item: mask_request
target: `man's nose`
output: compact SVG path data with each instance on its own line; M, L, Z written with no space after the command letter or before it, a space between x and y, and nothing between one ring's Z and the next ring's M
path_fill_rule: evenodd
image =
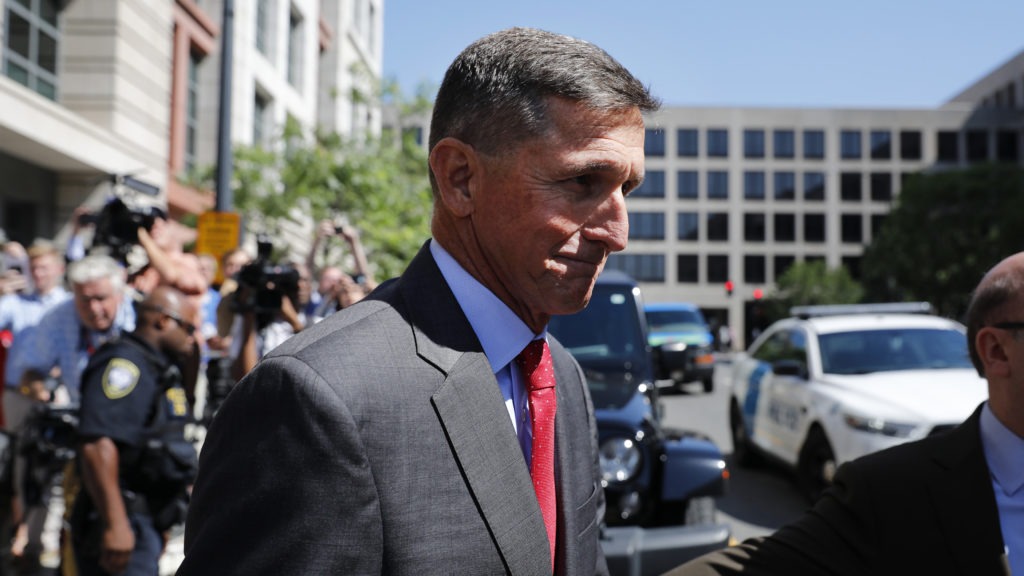
M610 252L616 252L624 250L627 243L629 226L625 198L620 189L615 191L604 200L592 216L589 222L584 227L583 235L589 240L605 244Z

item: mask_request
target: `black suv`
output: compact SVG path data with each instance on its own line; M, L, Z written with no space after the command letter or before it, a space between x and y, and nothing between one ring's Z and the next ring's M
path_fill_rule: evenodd
M548 329L574 356L583 368L596 412L600 462L607 504L603 544L612 574L632 576L661 573L686 560L728 543L729 527L715 523L715 497L723 493L727 471L720 451L707 437L664 427L661 423L661 414L640 290L634 279L618 271L606 271L598 279L590 304L580 313L552 318Z

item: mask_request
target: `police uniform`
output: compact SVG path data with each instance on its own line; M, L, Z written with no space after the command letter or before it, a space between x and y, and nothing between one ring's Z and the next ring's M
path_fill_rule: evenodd
M135 534L136 541L126 575L155 575L162 548L161 532L183 519L188 487L195 473L195 448L184 438L184 426L188 418L188 406L179 371L165 355L134 335L128 334L96 350L82 376L79 436L84 443L106 436L116 444L119 454L119 478L130 523ZM103 528L86 490L80 490L71 519L72 536L79 575L106 574L98 567L99 549Z

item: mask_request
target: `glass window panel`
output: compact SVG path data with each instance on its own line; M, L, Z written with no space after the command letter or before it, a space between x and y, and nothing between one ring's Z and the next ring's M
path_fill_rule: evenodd
M804 158L811 159L822 159L825 155L825 145L824 132L820 130L804 130L803 134L804 152Z
M791 130L775 130L773 134L774 142L774 158L794 158L795 154L795 133Z
M665 155L665 132L661 129L645 129L644 151L646 156L661 157Z
M988 136L987 132L979 130L971 130L966 132L967 158L969 162L983 162L988 160Z
M874 130L870 132L871 150L871 158L883 160L891 158L891 131Z
M776 255L773 259L774 267L774 271L776 283L785 273L795 262L795 257L790 255Z
M634 190L629 195L630 198L664 198L665 194L665 174L663 170L648 170L640 186Z
M766 257L757 255L746 255L744 258L744 282L748 284L762 284L766 282Z
M707 214L707 239L710 241L729 241L729 222L727 213L713 212Z
M872 201L890 201L892 198L892 175L889 173L872 173L870 177L871 190L870 191Z
M40 15L42 20L48 24L55 27L57 26L58 6L57 0L40 0Z
M791 213L776 213L773 218L774 222L774 240L780 242L795 242L796 238L796 232L795 215Z
M744 154L746 158L763 158L765 154L765 135L763 130L755 130L752 129L744 131Z
M803 176L804 182L804 200L820 201L825 199L825 176L823 172L805 172Z
M30 50L30 43L31 27L29 21L20 15L10 10L6 12L9 19L7 35L7 48L26 59L31 59Z
M685 199L694 199L698 198L698 188L699 190L698 173L695 171L677 171L677 192L678 198Z
M841 214L841 238L843 243L861 243L863 240L863 215L859 214Z
M764 172L758 171L746 171L744 174L744 198L754 200L763 200L765 197L765 177Z
M699 283L698 259L698 255L682 254L677 256L677 281L680 283Z
M708 198L715 199L728 199L728 172L724 171L709 171L707 175L707 184Z
M853 130L843 130L841 133L841 156L845 159L859 159L862 157L861 142L861 132Z
M56 100L56 89L55 85L41 78L36 78L36 92L45 97L52 100Z
M804 215L804 241L810 243L820 243L825 242L826 235L825 224L825 214L808 213Z
M788 171L774 172L774 198L777 200L795 200L795 176L793 172Z
M908 160L920 160L922 156L921 135L921 131L900 131L900 151L901 159Z
M707 282L726 282L729 278L729 255L707 255Z
M29 83L29 75L27 69L9 60L7 60L5 64L5 75L22 85L28 87Z
M765 242L766 230L765 215L762 213L744 213L744 240L748 242Z
M956 131L939 131L937 134L937 161L945 163L957 163L959 160L959 133Z
M52 74L56 74L57 48L57 41L49 35L41 32L38 36L39 46L39 66L44 70Z
M628 212L629 232L629 238L634 239L659 240L664 239L665 235L665 217L664 213L658 212Z
M699 134L697 129L686 128L677 130L677 154L681 157L697 157L699 154Z
M841 200L846 201L860 201L862 198L862 175L857 172L843 172L840 176L840 188Z
M679 212L677 216L677 236L679 240L694 241L698 240L699 234L699 215L695 212Z
M708 157L728 157L728 131L724 129L710 129L707 131L708 147Z

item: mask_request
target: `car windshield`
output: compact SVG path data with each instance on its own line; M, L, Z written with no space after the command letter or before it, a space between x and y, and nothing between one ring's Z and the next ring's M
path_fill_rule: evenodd
M636 301L629 285L612 285L596 284L590 304L582 311L572 315L551 317L548 329L573 355L585 370L594 405L599 409L623 405L636 393L637 387L643 380L649 364L648 352Z
M926 369L972 368L963 332L950 329L887 329L883 330L869 330L824 334L819 337L823 372L834 374L864 374L883 371Z
M649 327L652 332L675 332L699 330L706 330L706 324L703 317L698 311L681 309L679 310L670 310L646 311L646 317Z

